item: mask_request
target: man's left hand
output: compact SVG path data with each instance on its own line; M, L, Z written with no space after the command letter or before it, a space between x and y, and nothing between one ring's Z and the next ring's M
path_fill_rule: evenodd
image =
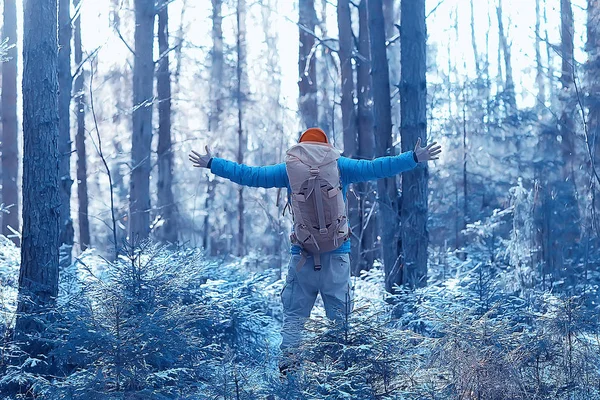
M421 147L421 138L419 137L415 146L414 151L416 157L419 163L420 162L432 160L438 160L441 152L441 145L438 145L437 142L433 142L425 147Z

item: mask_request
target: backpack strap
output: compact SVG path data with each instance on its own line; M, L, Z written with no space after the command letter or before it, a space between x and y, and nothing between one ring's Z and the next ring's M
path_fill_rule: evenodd
M312 176L309 179L309 192L306 198L310 197L313 193L316 197L315 202L316 206L319 224L319 232L323 235L327 234L327 229L325 220L325 216L323 206L323 196L321 188L320 180L318 177L319 172L319 168L311 168L310 172Z
M301 257L296 266L296 270L299 271L303 267L306 262L308 257L310 256L308 252L307 251L303 249L300 254L301 254ZM314 269L315 271L319 271L322 269L320 253L315 253L313 254L314 260Z
M322 266L321 267L321 262L320 253L315 253L314 255L313 253L314 261L314 270L316 271L320 271Z

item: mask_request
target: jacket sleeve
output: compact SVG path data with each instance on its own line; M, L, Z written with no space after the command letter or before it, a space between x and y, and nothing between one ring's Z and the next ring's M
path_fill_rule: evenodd
M284 163L269 166L253 167L214 157L211 161L210 170L216 175L230 180L235 183L246 186L255 187L272 188L274 187L283 188L288 186L288 181L286 169Z
M413 151L408 151L395 156L390 156L377 158L373 160L358 160L342 157L338 161L342 183L346 184L369 181L394 176L403 172L411 170L417 166L413 156Z

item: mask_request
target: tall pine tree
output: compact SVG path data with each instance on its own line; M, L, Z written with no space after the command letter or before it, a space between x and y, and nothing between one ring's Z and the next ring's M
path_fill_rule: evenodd
M58 85L57 0L38 0L24 2L23 73L23 232L17 314L15 329L16 337L24 340L28 334L38 334L44 330L44 321L49 311L55 303L58 292L59 235L60 231L59 221L61 204L59 184L58 123ZM32 355L43 351L42 342L30 339L24 349Z

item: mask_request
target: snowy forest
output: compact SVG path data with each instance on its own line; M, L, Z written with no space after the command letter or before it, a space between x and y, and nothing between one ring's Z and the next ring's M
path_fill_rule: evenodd
M2 38L0 42L0 399L397 399L600 399L600 170L600 0L2 0ZM301 217L289 162L295 148L311 145L334 153L338 168L330 169L340 183L314 192L319 231L324 232L320 195L344 200L337 228L346 235L332 252L308 253L298 238ZM344 307L333 313L326 287L330 278L346 289ZM289 325L309 283L321 285L308 301L301 325ZM317 126L324 134L322 144L301 138ZM353 178L349 165L376 171ZM293 351L284 346L289 335L299 335ZM270 171L283 171L272 182L261 178Z

